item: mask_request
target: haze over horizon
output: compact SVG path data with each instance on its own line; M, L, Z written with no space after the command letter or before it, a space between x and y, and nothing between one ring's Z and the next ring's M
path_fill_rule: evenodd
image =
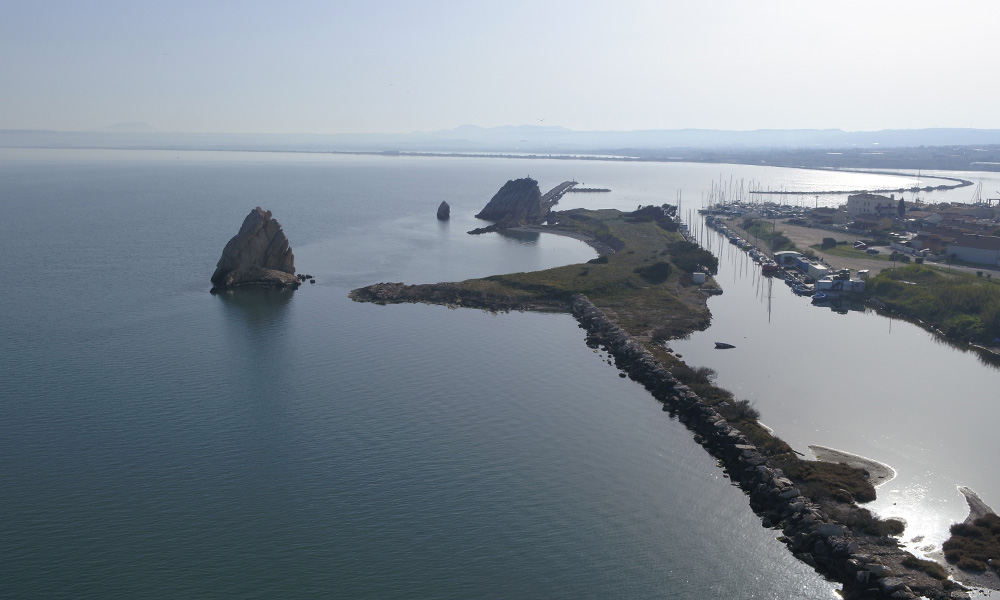
M937 128L1000 129L994 41L1000 6L985 2L844 2L828 5L782 1L744 3L733 0L702 4L637 0L585 7L571 2L354 2L177 2L165 5L108 1L89 3L44 1L9 5L0 24L0 129L99 130L125 123L167 132L256 133L402 133L445 130L468 124L487 128L511 125L559 126L578 131L627 131L661 129L841 129L847 131Z

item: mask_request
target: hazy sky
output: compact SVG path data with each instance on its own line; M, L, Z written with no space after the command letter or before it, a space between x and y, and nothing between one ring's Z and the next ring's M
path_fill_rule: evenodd
M336 133L429 131L462 125L560 125L576 130L826 128L853 130L937 127L1000 128L1000 1L775 1L621 0L598 2L527 0L480 1L198 1L6 0L0 18L0 128L87 130L122 122L145 122L163 131Z

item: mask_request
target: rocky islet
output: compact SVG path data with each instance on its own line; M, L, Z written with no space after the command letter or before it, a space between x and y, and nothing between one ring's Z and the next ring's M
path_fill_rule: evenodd
M267 286L297 288L303 279L296 276L293 252L279 222L272 217L272 213L256 206L245 218L238 233L230 239L224 248L211 279L213 292L228 288L245 285Z

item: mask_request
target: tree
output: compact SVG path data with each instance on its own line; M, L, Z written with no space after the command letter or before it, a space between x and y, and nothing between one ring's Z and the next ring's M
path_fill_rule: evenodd
M898 215L900 219L904 218L905 214L905 207L902 195L898 202L897 211Z

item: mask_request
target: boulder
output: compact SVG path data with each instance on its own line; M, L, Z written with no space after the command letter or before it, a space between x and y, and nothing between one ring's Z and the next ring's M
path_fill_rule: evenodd
M542 205L542 196L536 180L529 178L523 178L514 180L510 180L496 193L483 210L475 216L478 218L496 221L499 227L513 227L518 225L538 223L546 216L548 209Z
M442 201L437 210L436 216L438 220L450 220L450 206L446 201Z
M238 233L226 244L211 280L214 285L213 291L243 285L260 285L297 288L301 282L295 275L294 256L281 226L272 216L271 212L256 207L246 217Z

